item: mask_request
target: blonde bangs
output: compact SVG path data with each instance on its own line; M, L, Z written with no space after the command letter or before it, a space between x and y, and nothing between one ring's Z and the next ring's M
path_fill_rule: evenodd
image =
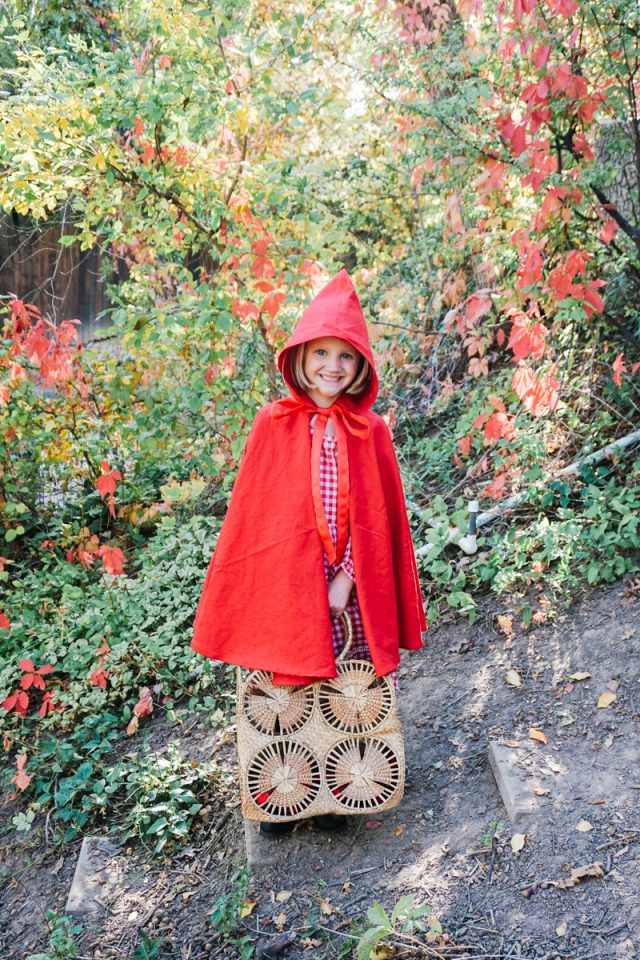
M312 388L312 384L308 379L304 373L304 353L305 343L294 346L291 350L290 367L291 376L295 386L305 392Z

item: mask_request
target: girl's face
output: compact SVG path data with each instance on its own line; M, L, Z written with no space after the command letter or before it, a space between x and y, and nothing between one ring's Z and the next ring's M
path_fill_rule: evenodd
M317 406L328 407L348 388L356 377L360 355L348 342L334 337L324 337L305 343L303 371L312 388L307 389L307 393Z

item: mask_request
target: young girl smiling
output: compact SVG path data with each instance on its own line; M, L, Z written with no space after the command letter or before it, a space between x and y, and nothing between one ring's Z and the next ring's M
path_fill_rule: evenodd
M363 312L347 271L342 269L308 305L277 362L290 395L260 409L248 437L228 509L206 577L194 624L193 649L209 657L244 667L270 671L275 685L305 684L336 675L335 658L345 642L341 613L349 612L354 634L350 657L371 661L378 677L396 670L402 649L419 649L426 626L414 552L397 462L387 423L370 409L377 395L378 381Z

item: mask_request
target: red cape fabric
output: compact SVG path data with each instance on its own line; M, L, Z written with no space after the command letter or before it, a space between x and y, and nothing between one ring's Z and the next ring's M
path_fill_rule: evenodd
M208 657L245 667L273 671L275 683L305 683L336 676L321 537L312 494L310 416L321 412L305 393L296 390L290 375L290 347L326 335L349 341L369 362L372 372L362 391L356 396L342 395L337 402L342 425L356 413L360 430L344 429L349 469L349 527L358 596L367 640L377 675L383 675L397 668L400 648L419 649L426 626L415 558L399 471L389 430L383 419L369 409L377 396L378 382L362 309L346 270L341 270L309 304L278 361L298 410L284 414L281 400L260 409L249 434L221 532L209 566L194 623L192 648ZM368 436L362 437L361 419L368 421Z

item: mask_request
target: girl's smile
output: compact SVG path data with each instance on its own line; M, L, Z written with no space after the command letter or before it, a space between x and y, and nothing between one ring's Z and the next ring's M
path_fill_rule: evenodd
M323 337L306 343L305 348L303 369L305 377L313 385L307 389L307 393L317 406L324 407L331 406L338 396L347 389L354 380L357 373L359 354L347 341L332 337Z

